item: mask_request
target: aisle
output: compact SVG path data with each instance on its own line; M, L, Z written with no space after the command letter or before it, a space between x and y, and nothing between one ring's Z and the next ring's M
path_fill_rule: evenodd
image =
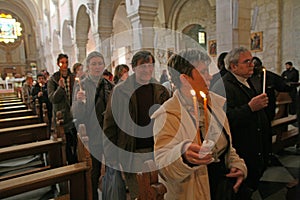
M267 169L264 174L261 180L258 191L257 190L253 196L253 200L285 200L288 189L286 185L300 176L300 148L296 149L295 147L288 147L284 151L275 156L277 157L279 162L272 166ZM298 193L298 198L300 195Z

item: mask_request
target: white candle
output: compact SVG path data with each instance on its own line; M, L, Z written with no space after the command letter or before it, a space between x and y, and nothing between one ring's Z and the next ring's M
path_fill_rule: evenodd
M192 94L194 109L194 113L197 126L198 126L198 106L196 94L195 90L190 90L191 96ZM198 135L197 133L197 136L198 144L202 144L201 143L200 131Z
M82 91L82 87L80 82L80 78L76 77L75 79L78 83L80 88L80 91Z
M266 89L266 70L267 69L263 68L263 93L265 93Z
M208 115L207 108L207 101L206 94L202 91L200 91L200 94L203 99L204 116L205 134L206 136L208 129L208 117L207 113Z
M195 118L197 123L198 119L198 107L196 93L194 90L190 90L190 92L193 97L191 98L193 98L194 112Z
M9 77L6 77L5 81L6 79L6 89L10 89L8 87L8 81Z

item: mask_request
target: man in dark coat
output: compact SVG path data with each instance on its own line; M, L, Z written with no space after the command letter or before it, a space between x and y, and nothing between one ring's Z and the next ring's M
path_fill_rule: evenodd
M289 106L289 114L296 114L297 101L296 100L297 93L297 89L299 78L299 71L293 67L293 63L289 61L285 63L286 67L286 69L282 74L281 76L286 79L287 82L293 87L289 94L292 100L292 102Z
M227 102L225 110L228 117L232 135L232 139L233 145L236 149L238 154L244 159L248 168L248 175L245 183L249 190L242 199L250 199L252 191L256 190L260 179L266 167L270 147L268 147L268 137L270 133L270 123L264 110L264 109L268 104L268 98L266 94L257 94L252 85L252 84L246 80L252 75L254 66L252 62L252 56L249 50L243 47L233 49L226 57L225 61L228 72L214 86L212 90L226 98Z
M108 101L104 117L103 130L105 134L104 141L104 154L107 165L120 170L119 163L125 172L126 180L131 198L134 199L138 197L138 186L136 177L136 173L143 171L144 161L154 159L153 154L154 143L153 138L153 120L150 119L151 114L162 104L169 98L169 94L168 90L152 77L155 63L154 57L149 51L139 51L132 57L132 68L135 73L130 76L124 81L115 86Z

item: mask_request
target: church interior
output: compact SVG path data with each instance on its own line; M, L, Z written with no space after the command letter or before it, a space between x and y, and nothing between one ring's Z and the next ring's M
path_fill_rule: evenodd
M218 56L223 52L227 52L236 47L244 46L251 51L252 55L261 58L264 68L279 75L285 70L285 63L289 61L293 62L294 67L299 70L300 62L300 34L300 0L0 0L0 90L6 92L13 91L14 87L20 87L27 74L32 74L35 81L39 72L46 70L51 75L60 69L57 64L57 56L61 53L67 54L69 58L69 69L78 62L83 64L85 70L86 56L93 51L100 51L104 56L107 71L113 72L116 66L120 64L126 64L130 67L129 74L133 73L131 66L131 59L135 52L144 49L149 50L154 56L156 60L153 77L158 80L163 70L167 69L167 61L172 54L188 48L200 48L207 52L212 61L209 67L211 76L218 71L217 64ZM300 196L299 183L293 184L300 177L300 154L299 143L295 145L289 145L276 153L273 165L268 168L261 179L259 188L253 195L254 200L272 200L295 199ZM7 200L18 199L49 199L54 198L52 193L53 187L49 186L19 195L6 198ZM0 121L4 119L1 115L1 104L10 97L3 97L0 91ZM0 159L0 181L2 172L1 168L5 168L7 164L2 164ZM285 124L285 129L294 128L295 124ZM299 140L299 130L297 140ZM101 191L99 195L101 200Z

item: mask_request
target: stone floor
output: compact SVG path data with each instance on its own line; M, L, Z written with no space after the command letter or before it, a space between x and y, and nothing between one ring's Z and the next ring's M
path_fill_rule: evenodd
M290 147L281 152L275 156L276 158L272 166L267 169L262 177L259 185L259 189L255 192L253 196L253 200L286 200L284 199L293 200L300 199L300 184L290 189L287 186L287 184L293 181L300 176L300 148ZM20 195L13 197L5 199L6 200L47 200L53 198L53 193L50 187L47 187ZM99 199L101 200L101 193L99 190ZM289 198L286 197L289 196Z

